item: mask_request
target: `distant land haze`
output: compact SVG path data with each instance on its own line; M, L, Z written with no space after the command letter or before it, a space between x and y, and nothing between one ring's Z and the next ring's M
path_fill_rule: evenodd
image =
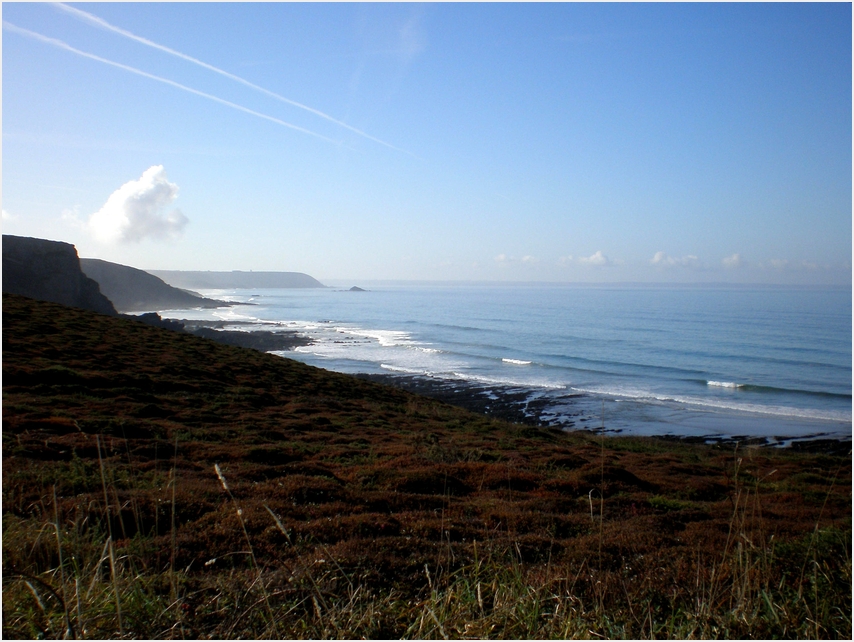
M149 273L178 288L199 289L261 288L325 288L326 286L307 274L297 272L245 271L188 271L166 270L145 270Z

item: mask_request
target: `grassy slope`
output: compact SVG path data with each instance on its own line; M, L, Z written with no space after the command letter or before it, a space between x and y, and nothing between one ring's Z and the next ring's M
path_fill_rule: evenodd
M499 422L411 394L258 352L7 294L3 299L3 637L62 636L67 628L90 637L301 637L591 637L851 636L851 458L755 449L735 451L637 438L603 438ZM229 488L217 478L217 463Z

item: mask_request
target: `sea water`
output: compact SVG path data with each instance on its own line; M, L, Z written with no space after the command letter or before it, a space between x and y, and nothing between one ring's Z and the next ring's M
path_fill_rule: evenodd
M163 311L164 317L245 321L232 329L292 329L311 337L316 343L281 355L339 372L414 375L525 391L533 398L548 400L548 417L559 425L582 414L589 427L634 434L664 434L682 436L759 436L779 440L809 437L850 438L852 421L852 300L850 288L814 288L685 286L469 285L378 284L361 293L340 288L273 290L208 290L204 295L253 305L206 311Z

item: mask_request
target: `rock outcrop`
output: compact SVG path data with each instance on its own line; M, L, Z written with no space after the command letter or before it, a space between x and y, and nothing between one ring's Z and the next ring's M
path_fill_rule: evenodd
M206 298L171 286L156 276L142 270L98 259L80 259L81 268L86 275L99 283L101 291L113 302L117 309L123 312L149 311L170 309L213 308L231 305L230 303Z
M118 313L110 300L100 291L98 283L88 277L82 272L76 248L69 243L9 235L2 235L2 290L34 299L67 305L113 316Z

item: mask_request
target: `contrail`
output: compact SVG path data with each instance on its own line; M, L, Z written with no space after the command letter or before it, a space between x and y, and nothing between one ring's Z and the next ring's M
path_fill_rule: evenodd
M317 133L265 114L247 108L223 99L180 84L174 81L154 75L144 71L79 50L60 40L48 37L3 21L3 28L57 47L87 58L163 83L252 115L268 120L275 123L307 134L337 145L342 143Z
M313 108L282 96L235 75L190 56L154 42L111 24L101 18L63 3L53 3L56 7L65 11L80 19L143 44L187 61L228 78L287 104L303 109L349 130L361 136L397 151L409 154L411 153L377 138L347 124Z

